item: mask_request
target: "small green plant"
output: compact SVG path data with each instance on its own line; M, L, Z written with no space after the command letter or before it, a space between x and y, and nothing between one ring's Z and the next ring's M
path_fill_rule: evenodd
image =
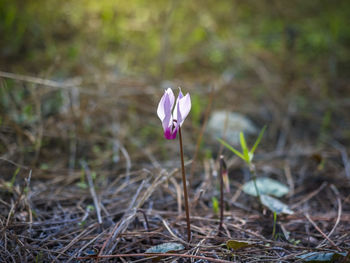
M82 169L81 172L80 181L76 183L77 186L82 189L87 189L88 187L88 186L85 179L85 173Z
M10 183L11 187L13 187L15 183L16 178L20 170L20 167L17 167L13 175Z
M43 262L43 252L41 251L36 255L35 259L35 263L39 263Z
M254 153L256 150L261 140L266 129L266 124L260 132L251 150L249 150L243 132L240 132L240 142L242 150L242 152L239 151L233 147L223 140L219 138L218 139L220 143L230 150L239 157L247 164L252 175L252 176L257 194L257 195L260 201L260 196L258 188L256 182L256 171L255 166L252 161L253 161Z
M17 176L20 171L20 167L17 167L13 174L11 179L10 181L5 183L5 184L12 192L16 179Z
M219 212L219 202L217 198L213 196L212 199L213 214L214 213L216 216Z
M273 223L273 227L272 238L275 239L276 239L276 229L277 217L277 213L275 212L273 212L273 218L274 222Z

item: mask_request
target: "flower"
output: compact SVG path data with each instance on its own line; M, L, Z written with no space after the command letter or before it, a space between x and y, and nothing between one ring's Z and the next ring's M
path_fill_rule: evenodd
M168 88L164 93L158 105L157 114L160 119L162 123L165 139L172 140L176 138L177 132L179 128L183 123L189 112L191 108L191 102L190 95L187 93L184 97L179 87L179 94L176 101L175 107L174 108L175 97L173 92L171 88Z

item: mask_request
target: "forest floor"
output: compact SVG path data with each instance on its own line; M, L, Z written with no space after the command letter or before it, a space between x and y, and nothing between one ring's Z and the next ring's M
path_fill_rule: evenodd
M105 75L71 79L63 82L2 73L1 78L1 89L6 91L7 108L1 118L0 135L1 145L0 168L0 262L147 262L159 260L163 262L319 262L350 262L350 182L349 143L350 104L344 92L332 97L332 102L328 104L327 100L310 99L307 110L301 109L282 92L253 97L249 94L244 83L219 83L210 91L211 86L194 82L180 83L184 92L191 92L195 117L189 116L183 126L185 165L189 186L191 229L191 241L187 241L178 141L165 141L161 125L156 113L157 104L163 92L163 84L156 84L150 80ZM281 199L295 213L288 215L278 215L274 225L274 215L255 198L246 194L241 188L250 177L245 163L203 132L207 117L216 109L238 111L249 117L260 127L266 124L268 128L254 158L258 177L270 177L288 186L289 192ZM219 215L213 197L220 199L218 157L221 153L224 157L228 166L230 193L224 193L225 206L223 228L219 231ZM178 246L162 256L145 254L150 247L170 242ZM310 259L302 259L306 254L311 255ZM179 84L175 81L171 85L175 87ZM254 136L247 141L255 141Z

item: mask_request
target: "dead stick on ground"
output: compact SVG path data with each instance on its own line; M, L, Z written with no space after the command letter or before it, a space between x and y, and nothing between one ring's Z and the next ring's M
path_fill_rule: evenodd
M342 207L340 195L338 190L333 184L330 186L333 191L335 194L337 199L338 213L337 218L335 224L332 229L327 236L329 239L331 235L332 235L339 223L341 218L342 211ZM317 247L318 248L325 243L326 239L322 241Z
M30 168L26 166L19 164L11 160L5 159L7 158L0 157L0 161L4 161L9 163L13 165L22 169L29 170L30 170Z
M114 229L111 236L105 241L109 241L106 244L112 240L115 240L108 252L108 254L112 253L112 252L118 244L116 240L117 236L126 230L131 222L133 221L136 216L137 211L140 207L139 204L135 204L137 199L139 196L146 183L146 180L143 180L141 184L139 186L135 194L134 195L132 200L129 205L127 209L128 212L124 215L119 224L119 222L117 223L118 227ZM102 254L102 247L101 249L100 254L101 256ZM105 247L105 243L104 242L103 248Z
M81 161L81 164L84 170L88 180L89 187L90 193L93 199L94 205L96 210L98 221L98 222L101 226L102 223L101 210L97 196L94 188L92 176L87 164L85 161Z
M297 207L309 200L315 196L329 184L327 182L323 182L319 188L312 192L304 198L298 202L291 206L292 209Z
M317 225L310 217L309 214L305 214L305 216L308 220L321 235L330 242L332 246L333 246L339 251L341 251L341 249L326 235Z
M336 141L334 141L333 144L335 147L336 148L340 151L342 159L344 166L346 176L350 179L350 167L349 160L346 149L343 145Z
M150 232L150 227L149 222L147 216L147 214L141 209L136 210L143 215L146 225L147 232ZM151 237L149 237L149 242L152 246L153 244Z
M115 226L103 244L98 256L102 256L103 251L107 246L114 236L113 240L128 227L129 223L134 219L136 212L152 194L156 188L165 181L176 172L179 170L175 169L170 173L165 172L163 169L156 178L150 187L148 187L144 194L139 199L135 205L135 202L139 195L146 181L143 181L136 192L132 201L130 202L128 210L130 212L125 214L122 218ZM109 250L112 251L114 247L119 243L115 242L114 246Z
M131 166L132 166L130 157L128 152L124 146L120 143L120 149L126 161L126 177L128 182L130 178L130 174Z
M160 216L160 220L161 219L163 224L167 230L175 240L176 240L187 245L188 247L190 243L188 242L186 242L182 239L175 235L175 234L171 229L167 222L162 218Z
M69 88L74 87L81 84L80 80L71 81L67 82L63 82L63 83L47 79L40 78L29 76L0 71L0 77L12 79L21 81L28 82L36 84L54 88Z
M71 262L74 259L83 251L89 246L104 235L105 235L105 234L107 230L104 231L97 235L86 243L77 251L72 255L70 257L66 262L67 263Z
M230 261L202 256L184 254L170 253L136 253L134 254L122 254L108 255L104 255L92 257L79 257L77 258L78 260L87 259L112 258L123 257L151 257L155 256L166 257L174 257L187 258L191 258L201 260L206 260L210 262L225 263L231 263L236 261Z
M83 231L70 241L70 243L61 250L54 260L55 261L57 261L59 257L63 255L66 251L81 239L84 235L88 235L89 234L95 230L96 225L90 225L88 228Z

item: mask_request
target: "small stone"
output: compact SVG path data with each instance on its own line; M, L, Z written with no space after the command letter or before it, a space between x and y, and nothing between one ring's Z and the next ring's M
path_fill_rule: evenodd
M218 138L222 138L230 144L234 146L239 146L240 142L239 135L241 131L246 135L254 135L258 133L258 130L251 120L239 113L234 112L222 111L214 111L211 115L208 124L207 130L214 139Z

